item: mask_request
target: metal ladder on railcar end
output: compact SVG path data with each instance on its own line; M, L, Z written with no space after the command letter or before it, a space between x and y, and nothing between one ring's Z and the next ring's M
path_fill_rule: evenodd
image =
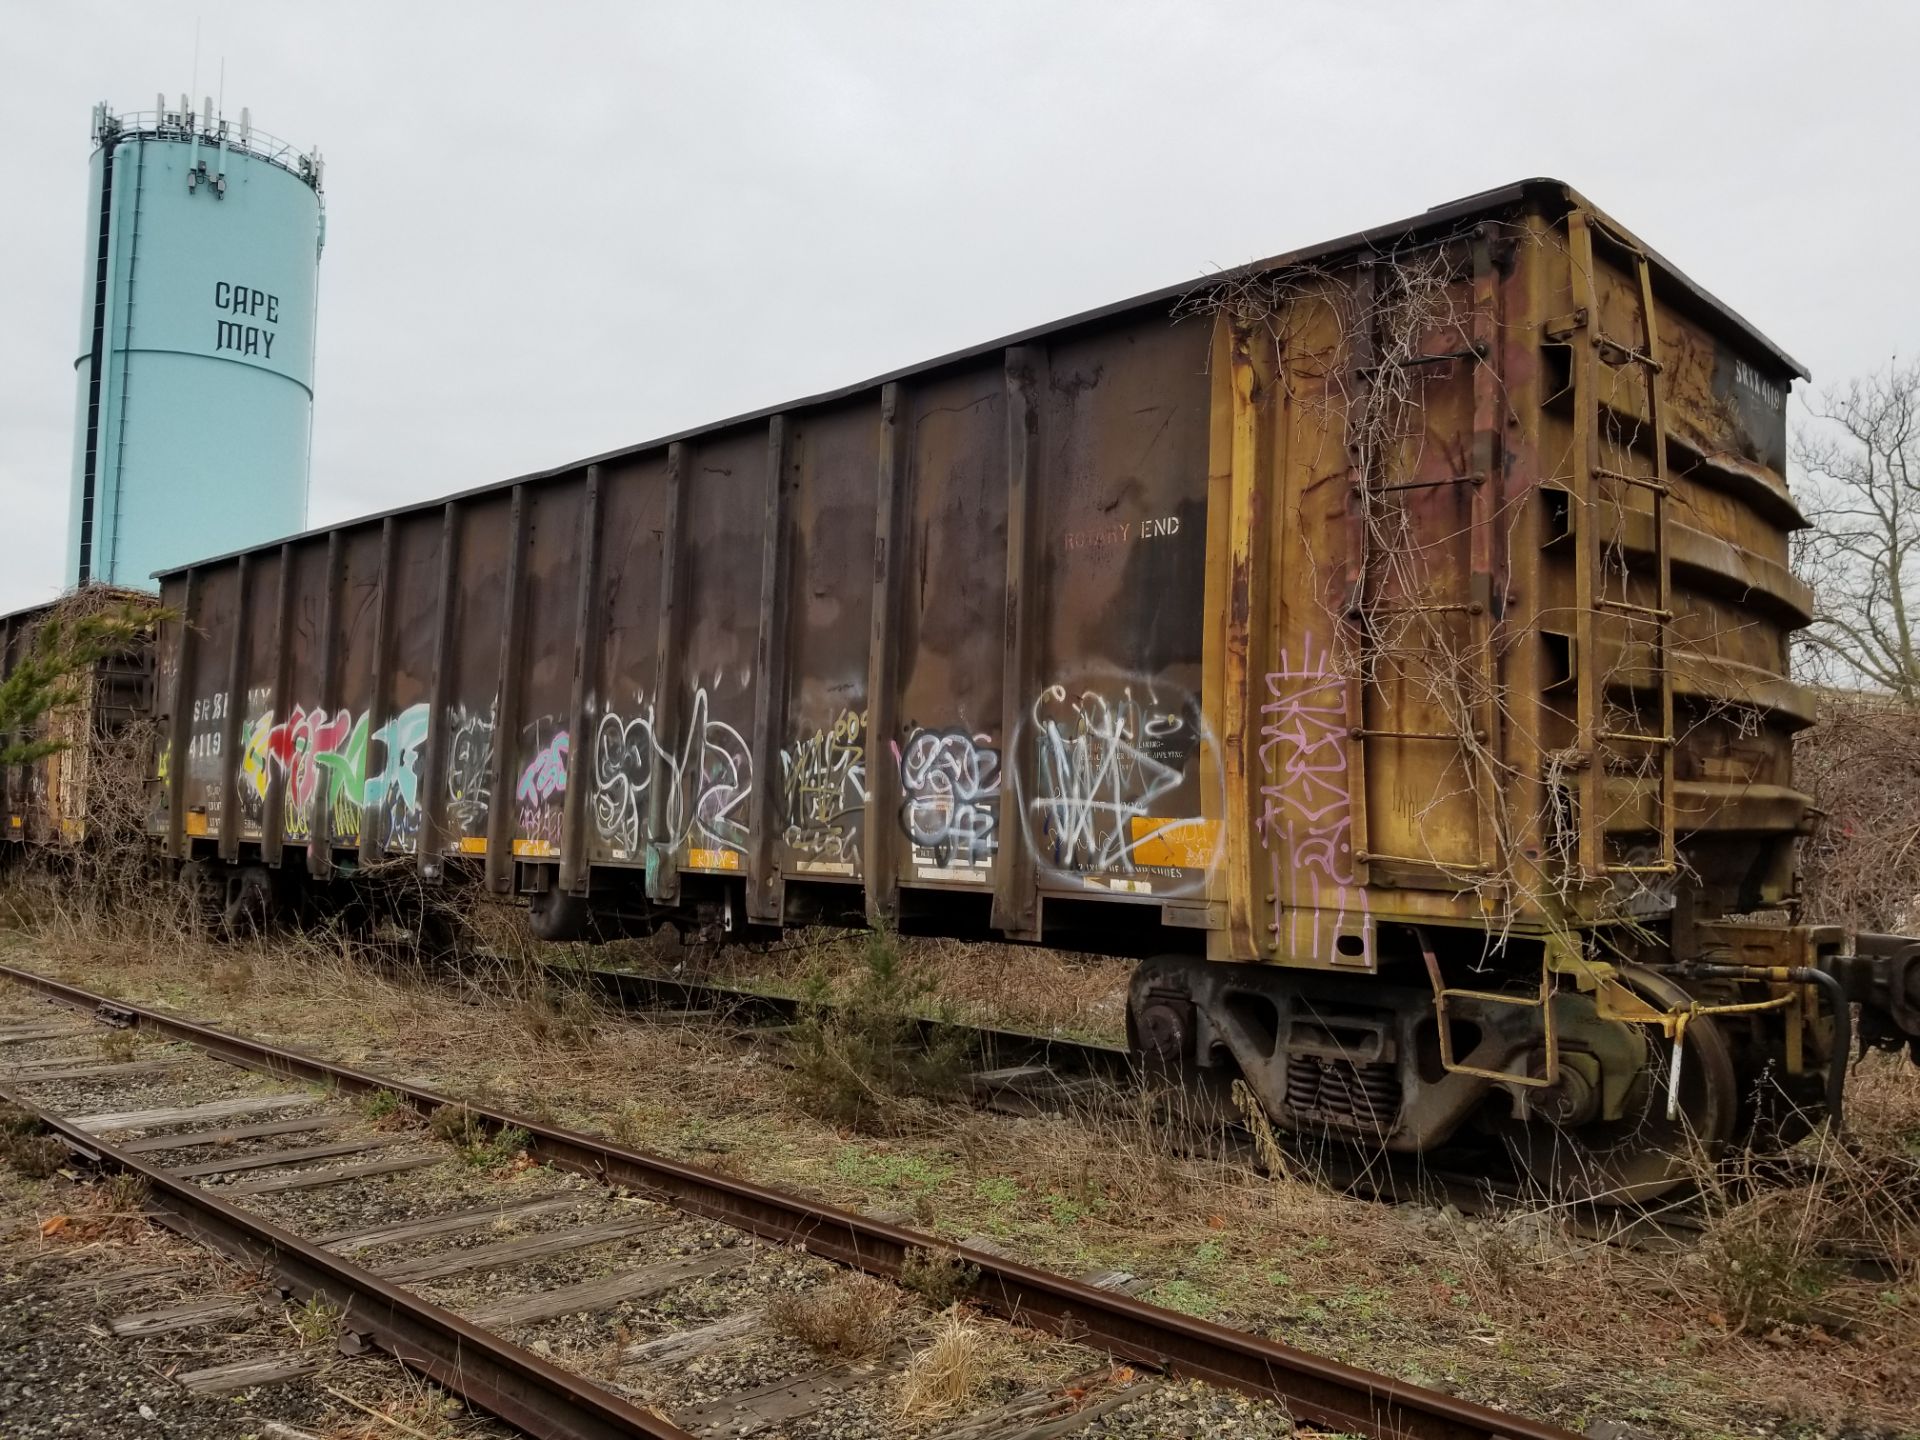
M1673 620L1669 504L1671 496L1661 384L1662 366L1657 358L1658 330L1649 257L1642 248L1608 231L1605 240L1633 258L1641 324L1637 346L1606 337L1601 320L1593 238L1597 223L1586 211L1574 210L1567 219L1575 307L1568 335L1584 329L1587 343L1573 342L1574 426L1574 498L1580 518L1576 547L1576 708L1579 750L1586 760L1580 774L1579 863L1585 877L1673 875L1677 870L1675 822L1675 712L1671 657ZM1658 840L1658 859L1650 863L1613 863L1607 853L1603 798L1609 749L1624 746L1659 755L1658 792L1651 824ZM1630 637L1638 631L1649 636L1647 667L1658 689L1658 731L1604 729L1605 686L1594 637L1596 619L1602 612L1621 616ZM1643 378L1647 424L1652 434L1653 474L1632 474L1625 459L1616 469L1601 462L1605 408L1600 395L1599 366L1617 369L1635 365ZM1625 531L1629 514L1624 495L1633 487L1647 491L1651 501L1651 559L1655 582L1655 602L1649 606L1625 599ZM1603 486L1614 485L1620 530L1611 547L1602 540L1598 518ZM1604 568L1609 547L1621 554L1622 597L1606 595Z
M1597 879L1613 875L1672 875L1677 869L1674 822L1675 727L1671 659L1672 592L1667 502L1670 497L1657 349L1658 335L1649 259L1643 250L1610 233L1607 240L1632 255L1636 269L1641 331L1637 347L1609 339L1602 329L1593 252L1593 221L1577 209L1567 220L1576 313L1553 333L1572 342L1575 416L1573 497L1578 513L1576 545L1576 707L1579 749L1586 761L1579 773L1579 862L1584 876ZM1558 1084L1560 1070L1552 954L1544 949L1538 991L1524 996L1447 986L1427 931L1416 928L1434 997L1442 1069L1528 1088L1545 1089ZM1607 748L1621 745L1643 747L1660 754L1659 793L1652 821L1660 839L1656 863L1610 863L1606 850L1606 818L1602 812ZM1594 637L1596 616L1603 611L1620 615L1628 626L1651 627L1650 665L1659 689L1659 732L1603 729L1604 684ZM1542 1011L1543 1066L1539 1075L1475 1067L1455 1056L1449 1039L1449 1005L1456 1000ZM1651 607L1625 599L1625 533L1629 509L1617 499L1620 533L1612 546L1621 554L1622 598L1607 597L1604 584L1605 551L1597 515L1603 485L1646 490L1651 495L1652 564L1656 579L1656 601ZM1603 405L1599 391L1599 365L1617 369L1636 364L1644 379L1647 422L1653 434L1653 475L1640 475L1602 464ZM1573 338L1584 329L1586 344Z

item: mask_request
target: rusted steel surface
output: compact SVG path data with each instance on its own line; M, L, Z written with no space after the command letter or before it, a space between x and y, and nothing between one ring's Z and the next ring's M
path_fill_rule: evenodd
M485 1125L524 1130L533 1159L658 1197L683 1210L730 1224L774 1243L797 1246L831 1261L892 1278L909 1250L952 1251L980 1271L970 1298L1003 1315L1153 1367L1280 1401L1299 1419L1323 1428L1392 1440L1573 1440L1571 1432L1330 1360L1274 1341L1206 1322L1135 1299L781 1192L371 1074L103 997L16 967L0 965L0 974L67 1004L94 1010L108 1005L119 1018L250 1068L360 1094L383 1090L400 1095L425 1115L454 1104ZM365 1273L321 1252L326 1261L357 1279ZM196 1204L227 1209L196 1189ZM128 1169L142 1169L132 1157L117 1158ZM670 1428L639 1433L678 1434Z
M697 908L719 925L870 915L1043 940L1095 923L1151 939L1176 930L1211 957L1372 971L1381 922L1486 925L1535 934L1673 906L1672 873L1622 894L1617 877L1678 847L1709 915L1779 902L1806 802L1791 785L1790 740L1809 708L1785 673L1785 637L1806 618L1808 592L1787 570L1787 534L1800 523L1783 481L1784 393L1800 367L1656 256L1649 263L1658 324L1645 327L1635 243L1563 185L1531 181L1237 273L1187 295L1167 291L815 399L321 533L163 578L176 606L195 585L196 630L168 629L161 663L175 743L173 852L274 856L282 844L306 845L315 873L407 854L430 876L452 857L483 857L490 885ZM1680 737L1657 784L1600 737L1659 732L1669 684ZM1657 332L1663 435L1622 343ZM1670 585L1671 643L1651 648L1634 618ZM287 642L264 644L287 576ZM1591 217L1592 259L1573 239Z
M0 1099L35 1114L73 1149L114 1170L140 1177L147 1184L144 1209L178 1232L207 1245L252 1271L267 1275L296 1300L320 1298L343 1314L343 1333L388 1352L412 1370L527 1433L545 1440L611 1440L615 1437L651 1437L655 1440L690 1440L684 1430L328 1250L303 1239L56 1116L38 1109L1 1084Z

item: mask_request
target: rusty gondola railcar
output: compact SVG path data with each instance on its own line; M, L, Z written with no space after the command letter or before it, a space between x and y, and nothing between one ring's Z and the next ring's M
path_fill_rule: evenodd
M1202 1086L1243 1079L1278 1122L1421 1151L1468 1132L1500 1137L1562 1189L1623 1199L1666 1187L1683 1133L1715 1145L1779 1121L1754 1100L1758 1081L1812 1112L1835 1065L1834 976L1906 1009L1907 958L1844 956L1840 934L1798 922L1793 857L1808 805L1791 781L1791 737L1810 717L1786 656L1810 595L1788 568L1788 535L1803 523L1784 482L1785 400L1801 366L1566 185L1537 180L822 395L558 469L196 564L163 577L162 703L168 738L162 830L172 856L224 869L237 904L376 868L524 893L549 937L671 924L744 934L809 922L874 923L1141 954L1131 1028L1146 1056Z

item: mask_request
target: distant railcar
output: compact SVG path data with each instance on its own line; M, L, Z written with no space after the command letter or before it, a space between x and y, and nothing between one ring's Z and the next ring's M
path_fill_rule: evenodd
M33 736L0 735L0 747L17 740L54 740L61 747L33 761L0 769L0 810L5 829L0 844L16 857L86 841L90 815L100 808L96 775L103 765L115 768L112 783L124 778L130 791L141 779L134 768L153 757L119 755L123 743L140 743L153 712L153 642L150 634L92 664L76 680L77 702L50 710ZM22 658L30 653L40 628L49 618L84 606L152 601L151 595L95 584L69 596L0 616L0 682L13 675ZM141 794L117 796L119 806L140 806Z
M1470 1134L1504 1142L1561 1191L1622 1200L1673 1184L1683 1139L1718 1145L1819 1109L1838 1065L1836 996L1868 999L1898 1034L1920 1029L1920 968L1905 947L1861 955L1797 915L1795 848L1809 811L1791 776L1791 737L1811 716L1786 661L1811 597L1788 567L1788 536L1804 523L1784 483L1785 402L1800 365L1563 183L1540 180L931 361L871 382L532 476L198 563L164 576L159 699L168 740L162 835L168 853L255 899L381 867L524 894L549 938L671 925L754 935L801 923L871 923L1147 955L1132 992L1131 1033L1152 1063L1215 1092L1242 1079L1277 1123L1419 1152Z

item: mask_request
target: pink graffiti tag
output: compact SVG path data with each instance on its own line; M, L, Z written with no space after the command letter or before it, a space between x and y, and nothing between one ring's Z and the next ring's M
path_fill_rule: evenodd
M1359 955L1338 954L1345 961L1364 961L1372 945L1366 889L1356 883L1351 838L1352 798L1348 773L1347 680L1330 666L1328 655L1308 636L1298 664L1283 649L1278 670L1269 674L1258 755L1264 777L1258 831L1270 857L1276 935L1283 950L1320 959L1334 959L1336 936L1357 933L1366 949Z

